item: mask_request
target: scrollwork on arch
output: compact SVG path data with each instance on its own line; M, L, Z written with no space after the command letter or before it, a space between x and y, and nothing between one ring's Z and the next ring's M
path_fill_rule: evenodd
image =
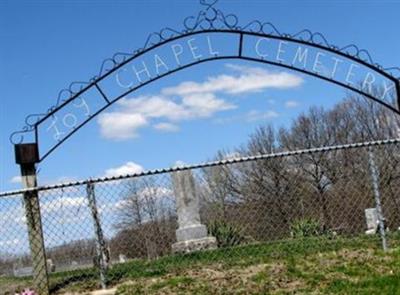
M217 8L218 0L200 0L200 3L204 8L195 15L186 17L183 21L183 28L179 29L175 29L168 27L163 28L157 32L151 33L145 41L143 46L131 52L119 52L115 54L110 58L105 59L101 64L98 73L86 82L81 81L73 82L66 88L61 90L58 94L55 105L49 108L46 113L28 115L25 120L25 126L21 129L11 134L10 138L11 144L17 144L23 142L24 138L24 134L35 131L37 122L48 115L64 103L74 98L77 94L93 85L103 78L108 73L114 70L144 52L159 44L186 34L202 31L230 31L248 33L255 33L289 39L295 41L305 42L311 45L318 45L356 59L384 71L394 78L400 80L400 67L385 67L374 61L371 55L368 51L353 44L340 47L329 42L327 38L320 32L312 32L307 29L302 30L293 34L283 33L272 23L255 20L251 21L244 25L240 25L239 17L232 13L226 14L221 10Z

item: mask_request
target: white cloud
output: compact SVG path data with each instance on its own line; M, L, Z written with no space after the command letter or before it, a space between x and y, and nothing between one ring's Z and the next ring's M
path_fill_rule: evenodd
M176 125L171 123L163 122L161 123L155 124L153 127L157 130L164 132L175 132L179 131L179 126Z
M25 213L25 209L20 205L13 205L7 210L9 211L4 211L2 210L0 214L0 223L4 227L0 227L0 230L6 230L11 228L15 225L25 225L26 221ZM8 227L8 224L10 224L10 227Z
M141 97L130 99L124 98L120 101L117 104L123 113L135 114L144 118L166 118L170 120L177 120L189 117L189 115L187 111L184 106L176 103L170 99L166 97L160 96L141 96Z
M104 138L116 140L126 140L138 137L138 129L142 128L148 125L151 119L163 119L171 121L162 123L162 125L155 126L156 129L166 131L172 131L172 126L175 132L178 127L170 122L177 122L185 120L190 120L209 117L218 112L229 110L235 108L235 105L228 103L221 99L216 98L214 94L206 93L201 95L197 94L189 95L182 98L182 102L179 104L166 97L157 96L128 99L125 98L117 103L118 111L103 114L99 117L98 122L100 126L101 133Z
M87 199L83 197L62 197L64 198L55 199L49 200L51 201L43 202L41 205L41 209L43 214L54 212L58 212L58 211L67 209L67 210L71 209L75 207L87 207Z
M144 96L131 99L124 98L119 102L117 104L121 112L109 113L110 114L114 114L117 118L121 114L127 114L131 115L134 114L146 120L149 118L164 118L173 121L180 121L190 119L195 119L209 116L217 112L235 108L235 106L215 97L215 95L211 93L206 93L202 94L199 94L184 96L180 104L174 102L171 98L159 96L152 96L148 97Z
M289 100L285 102L285 107L288 108L294 108L300 105L301 104L297 101L291 100Z
M175 168L179 167L183 167L187 165L187 163L181 160L178 160L171 166Z
M193 94L183 97L183 104L187 109L189 113L191 118L203 118L212 116L214 113L228 110L235 109L236 106L228 103L221 99L217 99L214 94L210 93L206 93L202 94Z
M162 89L158 95L148 96L142 96L134 98L123 98L117 104L117 111L101 114L98 120L102 136L107 139L120 140L132 139L138 137L138 130L153 123L152 120L161 118L164 122L153 125L156 130L175 132L179 130L177 122L212 117L217 113L231 110L237 108L235 104L226 101L220 95L227 95L259 92L270 88L279 89L294 88L304 83L301 77L285 72L272 72L261 68L240 66L230 64L226 66L233 73L209 77L203 82L186 81L175 86ZM246 120L258 120L276 117L276 113L269 112L261 114L253 114Z
M172 195L173 195L173 191L170 189L163 187L147 187L143 189L139 194L142 198L149 197L154 197L159 198L168 197Z
M0 243L0 247L16 247L21 244L22 241L18 239L13 239L9 240L1 240Z
M145 117L140 114L135 113L133 114L129 113L117 112L110 113L105 113L99 116L98 122L100 125L101 134L107 139L124 140L133 138L137 137L137 129L141 128L147 125L148 123Z
M224 155L223 159L226 160L232 159L239 158L242 156L239 152L233 152L229 153L225 155Z
M15 184L23 182L22 181L22 180L21 176L15 176L11 178L10 182Z
M105 177L111 177L124 175L140 173L141 172L144 170L142 166L133 162L128 162L123 165L119 167L107 169L105 172Z
M234 65L226 65L230 68L240 73L238 76L224 74L214 77L209 77L205 82L201 83L190 81L184 82L174 87L167 88L162 91L162 94L167 95L173 95L184 96L192 94L223 92L221 93L235 94L257 92L270 88L282 89L291 88L299 86L303 83L303 79L296 75L285 72L271 72L261 68L253 67L246 67Z
M53 220L59 224L69 224L74 225L79 224L91 218L90 213L90 209L88 200L86 196L73 197L71 196L65 196L62 198L46 198L41 204L41 208L43 216L46 216L47 219ZM24 218L23 222L26 222L26 218ZM52 192L49 192L50 197Z

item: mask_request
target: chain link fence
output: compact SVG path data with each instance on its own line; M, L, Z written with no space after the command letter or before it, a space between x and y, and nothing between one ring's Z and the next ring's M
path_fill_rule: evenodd
M253 262L263 256L282 255L291 251L319 251L323 248L335 249L348 242L357 247L395 247L399 244L400 210L400 140L381 141L255 156L233 158L200 165L145 172L137 175L86 181L38 188L43 233L50 293L103 288L140 277L166 273L172 269L230 261L237 264L247 255ZM26 287L34 288L32 256L29 238L29 215L24 198L28 191L1 193L0 204L0 294L13 294ZM198 197L199 222L207 228L208 235L215 238L213 249L188 253L174 253L172 249L177 242L177 231L182 219L176 197L179 189ZM172 176L184 170L194 182L192 189L177 188Z

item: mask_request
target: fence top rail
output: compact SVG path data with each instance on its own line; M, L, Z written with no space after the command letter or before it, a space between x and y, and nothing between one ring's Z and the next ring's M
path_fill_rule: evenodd
M168 168L148 170L138 173L109 177L90 178L84 180L41 186L30 188L0 192L0 197L5 197L17 195L32 191L43 191L90 184L101 183L132 178L155 175L187 170L198 169L216 166L240 163L264 159L277 158L300 155L317 153L340 150L385 145L400 143L400 138L389 139L363 142L320 147L290 151L284 151L275 153L263 154L259 154L251 156L239 157L234 157L221 160L204 162L203 163L188 165L182 165Z

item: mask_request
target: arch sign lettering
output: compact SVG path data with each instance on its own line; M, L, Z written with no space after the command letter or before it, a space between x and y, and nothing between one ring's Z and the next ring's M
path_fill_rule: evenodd
M215 7L217 1L199 1L205 7L195 16L186 17L183 30L175 30L167 27L149 36L142 48L130 53L118 53L103 62L97 75L87 82L75 82L60 92L56 104L44 114L36 114L28 116L23 129L12 134L11 139L15 145L24 142L24 133L31 133L41 152L39 161L43 160L83 126L104 110L125 96L157 80L187 68L210 61L238 59L272 65L306 74L355 92L370 99L399 114L400 92L400 69L396 67L385 68L374 62L367 50L360 49L354 45L340 47L330 44L321 33L313 33L308 30L303 30L295 34L282 34L273 24L253 21L243 26L239 25L238 17L232 14L227 15ZM45 143L40 145L44 138Z

